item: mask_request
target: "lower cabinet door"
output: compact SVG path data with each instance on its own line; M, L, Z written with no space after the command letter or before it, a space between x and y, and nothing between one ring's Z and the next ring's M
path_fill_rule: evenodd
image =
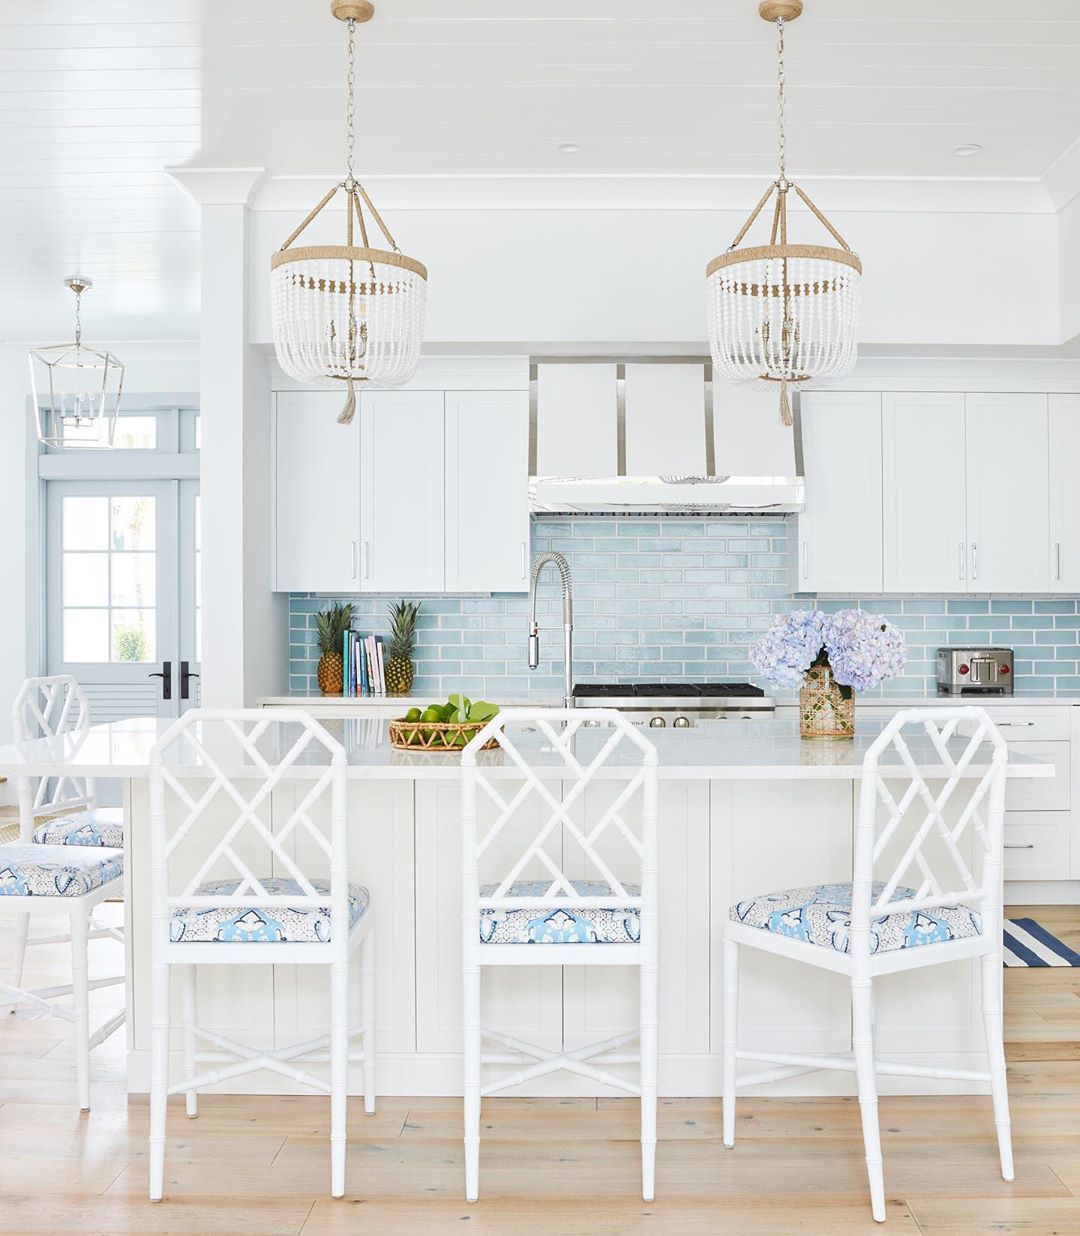
M420 1053L458 1053L462 1052L461 868L460 783L417 781L415 787L416 815L416 934L417 1048ZM487 967L483 974L483 1025L551 1050L559 1049L562 1037L562 975L558 966ZM507 829L482 857L481 881L496 882L507 874L540 825L540 803L534 794L535 807L528 818L529 828ZM480 829L491 825L497 816L493 803L482 796L478 806ZM561 845L557 833L547 850L557 862L561 860ZM523 878L540 878L546 873L537 862L524 871ZM527 816L522 808L518 816L523 822Z
M712 898L712 1052L723 1052L723 932L732 904L756 895L819 883L850 880L852 856L852 785L844 782L781 781L772 783L727 781L710 783ZM740 977L739 1044L749 1050L836 1052L850 1047L850 988L845 978L754 949L742 949Z
M701 1054L709 1051L709 1031L708 788L707 782L661 782L659 800L660 934L660 1050L662 1054ZM637 1027L639 1014L638 968L590 965L564 968L564 1028L566 1049L572 1050ZM600 852L612 871L622 880L633 880L641 861L612 825ZM591 787L586 794L584 822L596 824L622 786L614 784ZM597 873L587 867L573 838L564 834L563 849L566 873L572 878L597 879ZM637 831L640 819L630 809L624 813L627 823Z
M350 881L368 888L376 935L376 1041L379 1054L415 1053L416 1046L413 887L413 825L411 784L402 781L351 781L348 788L348 864ZM329 969L324 966L275 966L274 971L274 1022L276 1043L281 1046L313 1038L329 1030ZM291 834L295 841L291 852L305 872L325 872L326 858L300 824ZM300 781L274 792L274 831L284 827L298 802L297 791L307 787ZM361 1014L359 956L354 954L350 991L350 1026L359 1027ZM354 1091L360 1079L353 1077Z

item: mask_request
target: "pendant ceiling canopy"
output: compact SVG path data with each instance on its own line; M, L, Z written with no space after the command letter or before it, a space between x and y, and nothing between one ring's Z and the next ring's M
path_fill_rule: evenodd
M90 279L72 275L64 284L76 295L74 342L29 349L31 386L39 441L54 448L107 449L113 447L125 367L112 351L90 347L82 341L81 314L81 295L93 286Z
M401 253L379 212L354 174L355 121L355 26L372 18L375 7L364 0L332 0L331 12L348 26L347 127L346 177L327 193L271 258L272 317L276 356L283 370L297 381L346 389L346 398L339 420L347 425L354 417L356 387L384 389L402 386L414 376L419 360L423 335L427 272L422 263ZM292 247L293 243L341 190L346 198L345 244ZM377 228L385 247L373 247L369 241L369 227Z
M826 384L847 375L856 363L862 265L841 235L799 186L788 179L786 153L784 39L785 24L802 14L802 0L762 0L758 15L777 26L779 154L779 174L758 202L727 251L709 262L706 273L708 333L715 375L735 383L763 382L779 383L781 419L791 425L788 383ZM788 231L788 193L793 191L823 227L835 245L791 243ZM771 201L771 227L768 244L740 248L750 229Z

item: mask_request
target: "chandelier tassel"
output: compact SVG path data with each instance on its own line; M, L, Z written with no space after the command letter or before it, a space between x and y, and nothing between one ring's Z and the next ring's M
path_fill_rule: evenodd
M350 376L347 380L347 395L346 400L341 412L337 418L337 422L342 425L348 425L353 421L356 409L356 396L355 396L353 379Z
M792 411L788 391L788 385L786 380L781 380L780 387L780 413L781 423L786 427L791 427L793 423Z

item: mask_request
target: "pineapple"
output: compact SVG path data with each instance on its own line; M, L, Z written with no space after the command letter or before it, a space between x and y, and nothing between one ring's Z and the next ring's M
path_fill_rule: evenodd
M398 695L408 694L413 682L412 656L416 641L416 623L421 604L402 600L397 604L388 606L391 626L385 670L386 689L388 693Z
M353 618L353 604L333 603L329 609L316 614L317 643L321 654L317 669L317 678L321 692L325 695L339 695L343 693L344 662L342 649L344 633L350 628Z

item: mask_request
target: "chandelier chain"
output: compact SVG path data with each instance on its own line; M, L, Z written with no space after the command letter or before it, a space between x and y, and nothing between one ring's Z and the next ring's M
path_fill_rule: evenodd
M347 182L350 188L354 181L355 129L355 30L356 22L354 18L349 18L347 23L348 29L347 82L347 103L346 116L347 138Z
M778 37L777 42L778 68L778 87L777 91L778 113L779 180L782 187L787 184L787 159L785 121L785 69L784 46L784 18L777 18Z
M76 300L75 319L75 340L76 346L81 345L81 289L75 289Z

